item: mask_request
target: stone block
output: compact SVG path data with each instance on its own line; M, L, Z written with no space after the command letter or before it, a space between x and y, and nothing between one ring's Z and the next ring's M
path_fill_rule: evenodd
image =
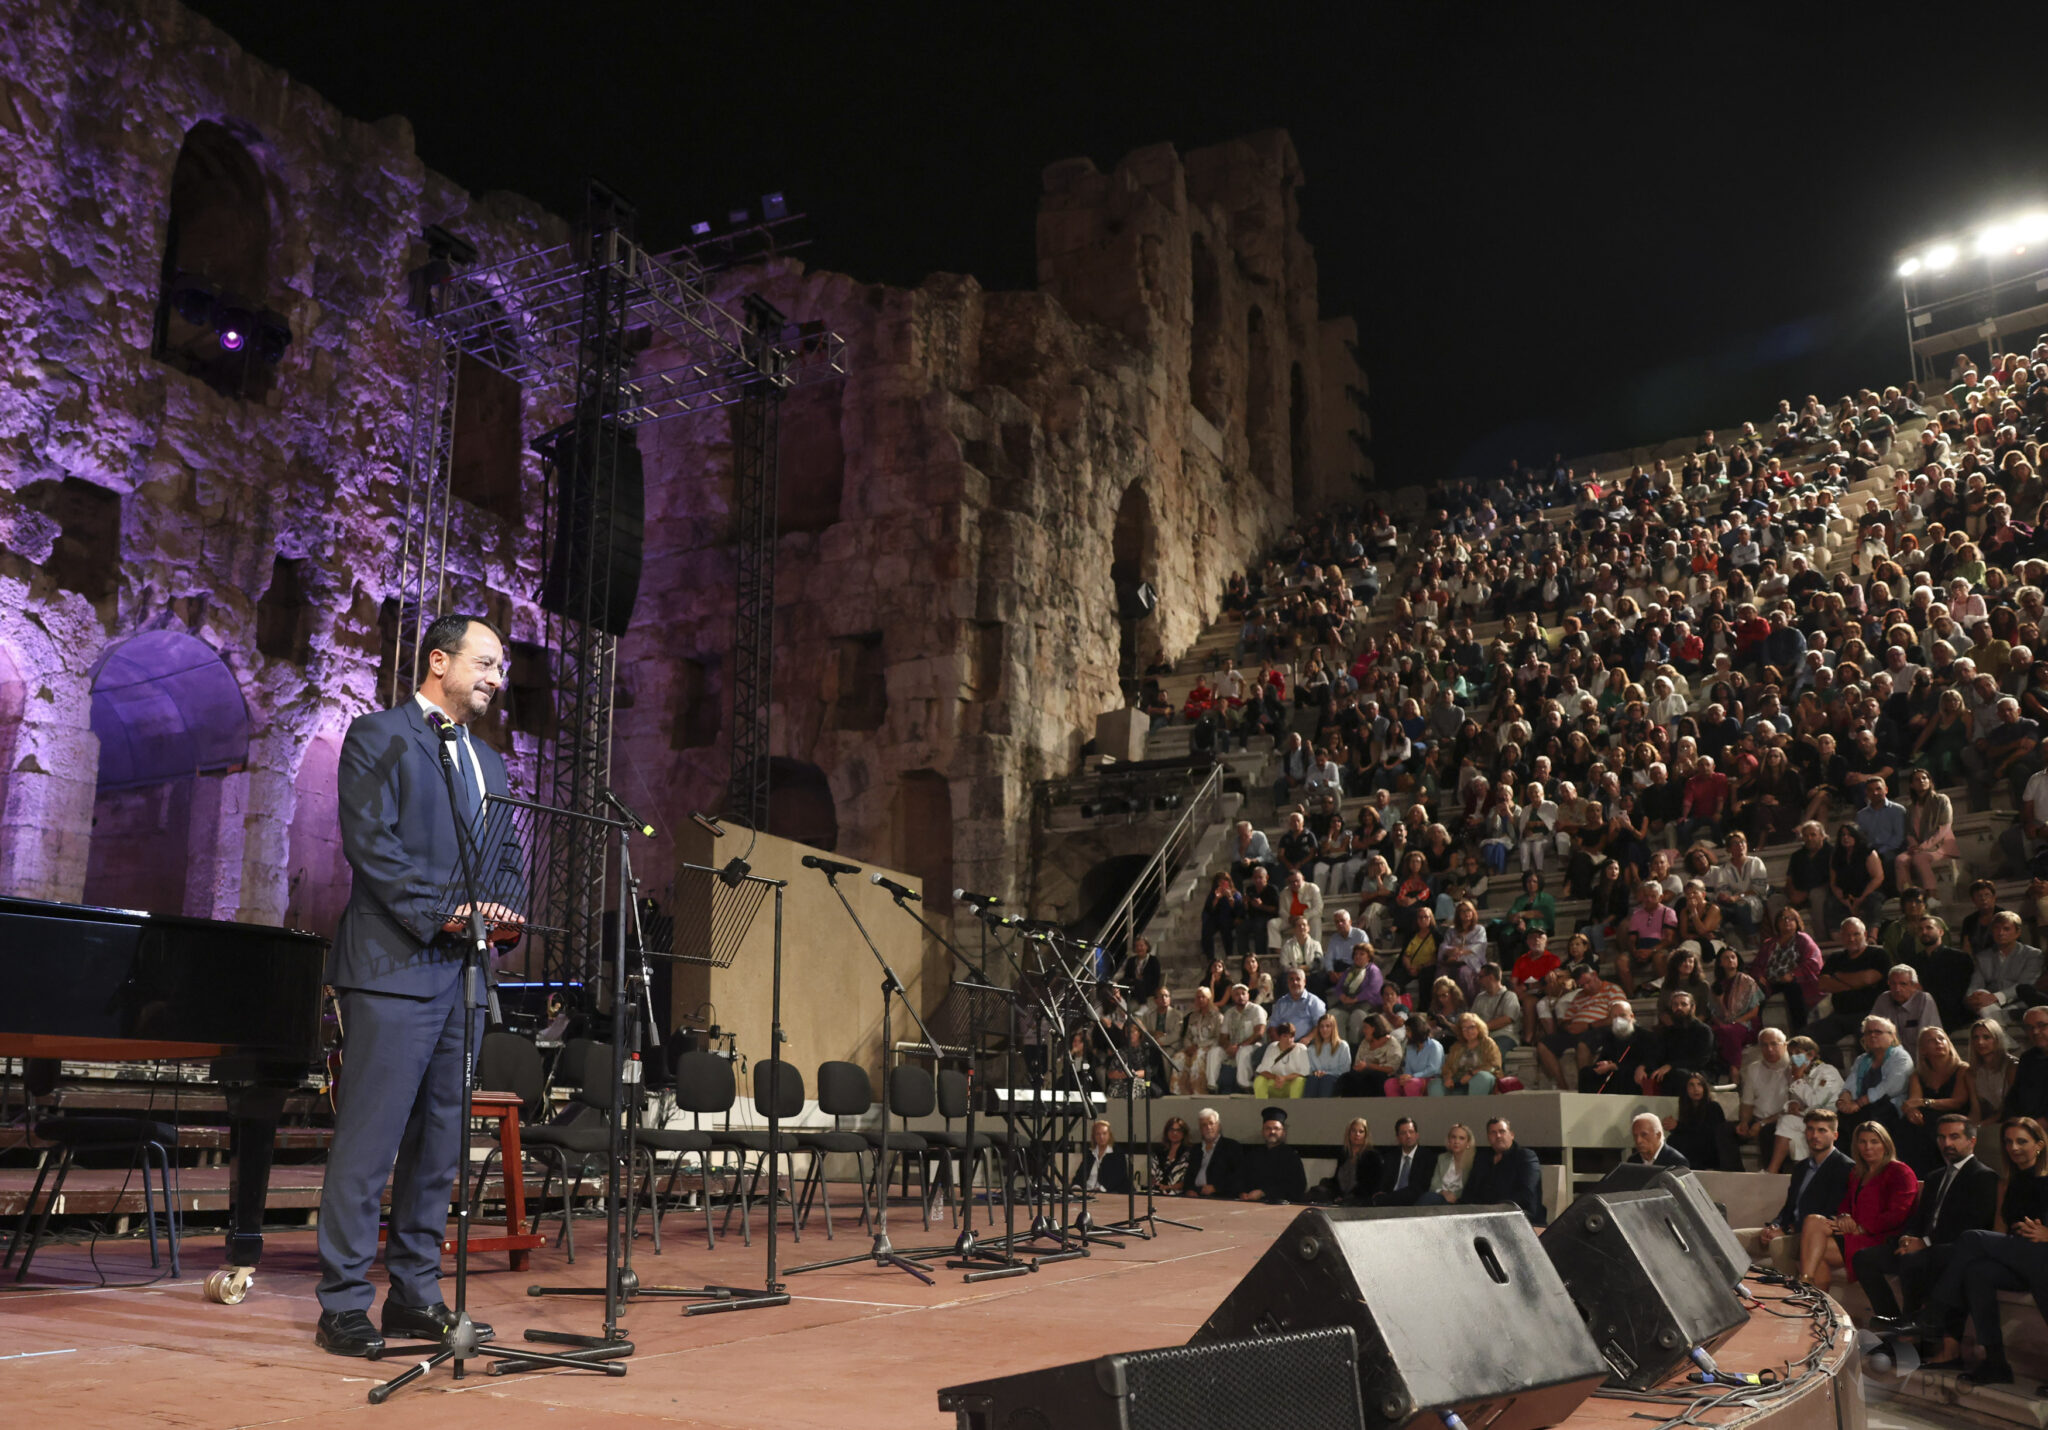
M1100 754L1121 761L1134 761L1146 758L1147 734L1150 724L1149 717L1141 710L1127 707L1101 713L1096 718L1094 730L1097 749Z

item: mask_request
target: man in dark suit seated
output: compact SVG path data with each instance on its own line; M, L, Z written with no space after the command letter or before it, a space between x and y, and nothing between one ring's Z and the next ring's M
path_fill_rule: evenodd
M1382 1162L1381 1183L1371 1199L1375 1206L1412 1206L1430 1186L1441 1148L1421 1146L1419 1136L1412 1119L1404 1116L1395 1123L1396 1148L1384 1155Z
M1804 1137L1810 1157L1792 1165L1786 1200L1772 1222L1754 1232L1747 1249L1789 1277L1798 1273L1801 1229L1807 1216L1837 1216L1854 1162L1835 1146L1840 1128L1835 1110L1815 1107L1804 1114Z
M1547 1219L1541 1191L1540 1163L1534 1150L1516 1144L1509 1120L1496 1116L1487 1122L1487 1147L1478 1151L1462 1204L1475 1205L1508 1203L1519 1207L1534 1225L1542 1225Z
M1687 1159L1666 1141L1662 1118L1648 1111L1636 1114L1631 1123L1631 1134L1635 1150L1626 1161L1676 1168L1689 1167Z
M1903 1294L1905 1316L1917 1313L1951 1254L1953 1245L1965 1230L1992 1228L1996 1210L1999 1174L1975 1158L1976 1132L1962 1113L1947 1113L1938 1120L1934 1139L1945 1163L1922 1183L1914 1208L1890 1244L1868 1247L1857 1253L1854 1262L1856 1277L1868 1297L1873 1317L1898 1317L1902 1311L1885 1276L1897 1274Z
M1237 1194L1242 1151L1240 1144L1220 1134L1220 1115L1214 1108L1205 1108L1197 1115L1198 1140L1193 1150L1194 1165L1188 1180L1197 1197L1231 1199Z
M1286 1144L1287 1108L1274 1104L1262 1110L1262 1141L1260 1145L1245 1149L1240 1168L1237 1196L1239 1200L1275 1203L1303 1202L1307 1196L1307 1184L1304 1164L1299 1153Z

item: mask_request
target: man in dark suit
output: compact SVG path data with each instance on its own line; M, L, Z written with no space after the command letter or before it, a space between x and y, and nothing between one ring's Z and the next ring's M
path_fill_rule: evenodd
M1307 1184L1304 1164L1299 1153L1286 1144L1287 1108L1274 1104L1262 1109L1262 1143L1245 1149L1239 1173L1237 1196L1239 1200L1275 1203L1297 1203L1307 1200Z
M1404 1116L1395 1123L1396 1148L1383 1156L1380 1185L1371 1200L1379 1206L1412 1206L1430 1187L1436 1163L1442 1148L1421 1146L1419 1136L1412 1119Z
M1991 1229L1997 1208L1998 1173L1974 1158L1976 1133L1962 1113L1949 1113L1938 1119L1934 1137L1945 1164L1922 1183L1912 1212L1891 1244L1863 1248L1855 1257L1854 1270L1876 1317L1897 1317L1902 1313L1885 1276L1898 1274L1908 1317L1918 1311L1947 1260L1953 1245L1965 1230Z
M377 1253L381 1192L391 1182L382 1333L408 1340L444 1340L455 1319L439 1295L441 1249L465 1124L464 1008L478 1037L482 1013L460 989L465 922L446 917L460 867L456 809L474 821L484 795L510 793L499 755L469 735L505 679L502 639L487 623L462 616L441 616L423 634L428 668L415 697L396 708L361 716L349 728L338 765L337 796L343 846L354 879L329 955L326 979L337 991L346 1042L318 1227L320 1317L315 1344L336 1355L372 1356L384 1345L367 1314L375 1296L367 1275ZM488 904L484 913L496 929L514 924L511 910Z
M1197 1116L1198 1139L1192 1151L1194 1165L1188 1180L1197 1197L1231 1199L1237 1195L1239 1170L1242 1152L1239 1143L1220 1134L1220 1116L1213 1108L1205 1108Z
M1656 1113L1642 1112L1632 1118L1631 1133L1635 1151L1625 1160L1664 1167L1685 1168L1689 1166L1687 1159L1666 1141L1665 1129L1661 1118Z
M1540 1226L1547 1220L1542 1196L1540 1163L1534 1150L1517 1145L1509 1121L1497 1116L1487 1122L1487 1147L1477 1152L1463 1203L1473 1205L1508 1203L1520 1208L1533 1224Z
M1798 1273L1801 1229L1807 1216L1834 1217L1838 1213L1854 1163L1835 1146L1839 1130L1838 1117L1833 1109L1815 1108L1804 1113L1804 1137L1810 1157L1792 1165L1786 1199L1775 1219L1755 1233L1749 1249L1753 1255L1769 1260L1778 1270L1789 1276Z

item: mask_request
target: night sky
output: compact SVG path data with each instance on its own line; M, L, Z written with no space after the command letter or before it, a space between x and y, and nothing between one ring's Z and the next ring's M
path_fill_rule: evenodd
M1307 175L1303 224L1319 255L1323 312L1358 318L1381 482L1395 484L1487 470L1507 456L1593 451L1763 416L1776 401L1902 380L1907 374L1896 252L1924 239L2048 200L2048 7L1889 8L1695 7L1689 25L1614 7L1338 6L778 6L353 3L279 6L272 0L197 0L196 9L356 117L410 116L425 161L474 190L511 189L575 214L586 177L598 176L640 206L642 239L658 249L685 240L689 224L778 188L813 218L811 264L908 285L932 271L972 272L989 288L1030 287L1040 170L1081 153L1107 168L1131 148L1166 140L1185 150L1275 125L1291 130Z

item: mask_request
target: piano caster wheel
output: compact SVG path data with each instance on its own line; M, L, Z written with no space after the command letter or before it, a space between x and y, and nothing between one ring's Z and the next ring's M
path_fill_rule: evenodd
M231 1266L218 1268L207 1275L204 1285L207 1298L217 1303L229 1305L239 1304L246 1298L255 1275L254 1267Z

